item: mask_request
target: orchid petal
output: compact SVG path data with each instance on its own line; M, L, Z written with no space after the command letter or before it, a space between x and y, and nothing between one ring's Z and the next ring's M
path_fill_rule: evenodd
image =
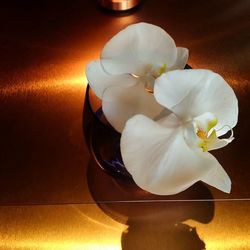
M218 149L226 146L234 140L234 137L231 137L227 139L223 139L217 138L217 140L213 143L214 144L210 146L209 151Z
M168 68L168 71L178 69L184 69L184 68L187 63L189 54L189 50L187 48L177 47L177 56L175 64L170 68Z
M138 83L137 85L131 87L123 86L125 87L115 86L106 89L103 95L103 100L102 105L105 116L110 123L118 132L122 131L127 120L136 114L143 114L151 118L158 118L164 111L164 115L168 114L167 110L159 104L156 101L153 95L145 90L143 85Z
M101 62L105 70L106 71L112 74L117 74L130 73L138 76L142 76L148 68L148 65L157 65L160 67L165 64L169 67L173 66L177 57L177 49L174 41L161 27L146 23L137 23L129 26L115 35L105 46L101 55Z
M218 118L218 123L215 128L218 132L218 136L223 135L237 124L238 114L238 102L233 90L221 76L209 70L179 70L171 71L161 75L158 79L156 79L154 90L154 94L158 102L162 105L173 111L176 114L183 120L188 120L200 115L208 111L214 114Z
M211 169L211 171L205 176L201 179L204 182L226 193L230 193L231 189L231 181L229 177L223 168L220 164L216 159L215 157L210 154L208 154L210 158L214 160L215 164L214 165L215 167Z
M126 85L130 86L136 84L137 80L136 78L128 74L118 75L110 75L105 72L102 67L100 63L100 61L93 61L87 65L86 75L88 80L91 87L94 91L97 96L101 99L104 91L107 87L118 85Z
M178 193L186 189L198 181L206 178L213 168L217 168L218 163L215 158L208 153L204 153L199 150L193 150L186 144L181 126L176 126L178 123L178 119L173 113L162 121L163 126L142 115L136 115L127 122L122 134L121 141L121 151L123 160L127 169L130 173L138 186L145 190L158 195L169 195ZM169 123L169 127L165 126Z

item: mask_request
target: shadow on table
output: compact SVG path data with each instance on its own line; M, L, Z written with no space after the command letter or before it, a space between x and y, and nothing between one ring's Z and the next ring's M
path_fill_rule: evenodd
M213 219L214 213L214 203L212 194L206 186L201 183L197 183L187 190L177 195L171 196L159 196L147 193L139 188L132 182L126 181L118 178L114 178L106 173L91 159L88 169L88 184L91 195L103 212L113 219L129 227L122 233L121 240L121 245L123 250L146 249L197 250L205 249L205 244L200 238L195 229L183 223L185 221L190 219L195 220L201 223L208 223Z
M174 250L201 250L205 249L205 244L199 237L195 228L190 227L187 225L180 223L173 225L169 224L164 227L158 226L157 222L149 221L146 225L139 223L133 223L129 224L128 230L122 234L121 243L123 250L135 250L133 249L141 250L154 249L165 250L169 249Z

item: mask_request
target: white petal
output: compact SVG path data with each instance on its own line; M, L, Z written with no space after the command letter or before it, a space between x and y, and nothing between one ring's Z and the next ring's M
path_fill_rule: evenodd
M221 76L209 70L196 70L193 69L189 70L177 70L168 72L164 74L155 81L154 94L159 103L171 110L184 120L188 120L207 112L213 113L218 119L218 123L215 128L216 130L221 129L218 132L218 136L225 134L229 129L234 127L237 123L238 117L238 102L233 90Z
M226 146L234 140L234 138L232 137L228 139L219 139L218 137L218 139L209 149L209 151L218 149Z
M103 69L100 63L100 61L93 61L87 65L86 74L88 80L91 87L94 91L97 96L102 99L102 97L103 93L106 88L111 86L123 84L126 85L132 85L136 84L137 80L136 78L128 74L118 75L114 76L114 75L107 74Z
M158 118L163 111L166 115L166 109L156 102L155 98L154 98L153 94L148 93L140 83L136 85L131 87L124 87L116 86L107 88L103 95L103 99L102 106L105 116L111 125L120 133L123 129L127 120L136 114L143 114L151 118Z
M177 47L177 56L175 64L170 68L168 68L168 71L178 69L184 69L184 68L187 63L189 54L189 50L187 48Z
M164 63L168 67L172 67L176 60L177 54L177 49L174 41L161 27L146 23L139 23L137 24L132 24L114 36L105 46L101 55L101 62L105 70L110 73L115 74L131 73L140 76L144 74L145 68L149 65L159 65L160 68Z
M162 74L161 76L156 79L154 87L154 94L157 101L162 105L168 108L169 109L173 109L173 107L179 103L188 95L190 91L197 83L197 82L201 81L203 77L201 72L197 75L196 71L192 70L174 70L176 71L172 71ZM187 73L188 71L188 75L187 77Z
M223 168L220 164L216 159L216 158L209 154L209 157L214 159L214 166L211 170L206 176L202 178L202 181L224 192L229 193L230 193L231 189L231 181L229 177Z
M201 179L205 178L214 166L215 162L214 158L208 157L208 153L204 153L200 151L193 151L185 142L183 136L183 132L181 127L173 125L179 123L175 121L177 119L175 115L171 114L166 119L163 125L170 124L170 127L164 127L144 116L140 115L136 115L127 122L121 138L121 151L123 160L127 169L131 174L136 184L143 189L155 194L164 195L169 195L178 193L186 189Z

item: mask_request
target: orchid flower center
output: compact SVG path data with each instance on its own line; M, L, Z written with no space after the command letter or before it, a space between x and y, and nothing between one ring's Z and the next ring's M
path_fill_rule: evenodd
M198 147L200 147L204 153L210 150L215 142L218 140L214 127L217 125L218 121L214 114L210 113L211 112L207 112L195 118L194 117L193 122L194 129L198 140Z
M223 144L232 140L233 140L233 133L231 128L230 127L231 132L231 136L227 139L221 139L217 137L217 132L214 127L218 124L218 120L215 116L215 115L209 112L207 112L193 119L193 125L196 138L197 146L202 149L203 152L207 152L207 151L215 149L219 147Z
M153 93L154 85L155 80L162 74L166 72L167 70L167 66L165 63L156 66L152 65L149 64L145 66L144 74L142 76L138 77L141 82L143 83L145 90L149 92L149 93Z

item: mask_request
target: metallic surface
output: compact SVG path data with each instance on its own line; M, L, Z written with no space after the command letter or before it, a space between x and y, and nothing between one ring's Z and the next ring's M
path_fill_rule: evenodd
M250 28L250 1L242 1L166 1L157 0L143 2L139 9L120 15L108 13L100 9L96 1L76 1L68 5L44 5L42 1L32 2L30 8L0 8L0 169L0 249L122 249L173 249L188 249L186 245L195 244L192 249L202 249L205 243L207 249L249 249L250 222L249 209L250 186L249 155L249 137L250 78L249 74L250 56L249 32ZM102 171L90 157L82 131L82 120L85 91L87 82L84 72L87 63L98 57L103 45L117 32L128 25L140 21L150 22L163 27L175 40L178 46L188 47L190 51L189 64L194 68L208 68L221 74L234 89L239 100L240 111L238 124L235 130L235 141L229 146L215 152L216 156L228 173L232 181L232 193L228 195L200 183L178 196L156 198L138 189L132 184L113 179ZM186 220L188 225L197 227L196 232L181 223ZM151 202L157 199L170 201ZM177 201L191 199L195 201ZM193 232L192 237L186 233Z
M199 204L190 202L184 203L174 203L176 209L168 214L169 203L154 204L148 203L142 205L137 203L125 204L109 204L109 209L112 213L107 214L105 210L101 210L96 204L82 205L34 206L30 206L0 207L0 250L20 249L47 250L97 250L101 249L108 250L130 250L134 249L141 250L150 250L154 249L165 250L201 250L206 248L208 250L247 250L250 246L250 217L245 215L249 213L249 205L245 202L220 202ZM142 209L145 208L158 212L148 214L142 218L135 218L119 212L125 207L128 209L134 209L137 213L142 214ZM194 214L199 215L199 218L194 219Z
M128 10L135 7L136 6L140 3L140 0L99 0L99 3L104 7L112 10L121 11Z

